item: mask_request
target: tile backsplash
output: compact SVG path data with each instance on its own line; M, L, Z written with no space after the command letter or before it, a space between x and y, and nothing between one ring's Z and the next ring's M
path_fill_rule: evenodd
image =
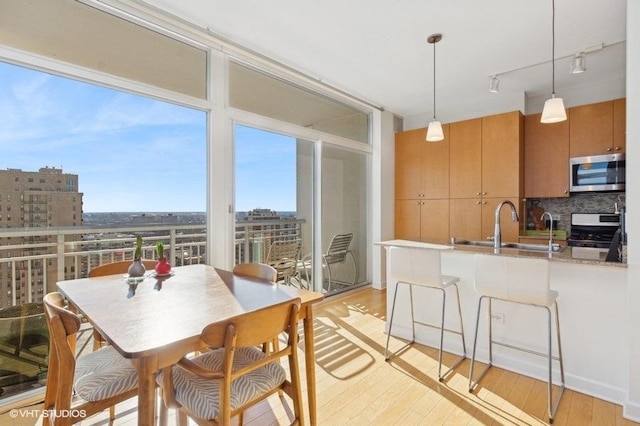
M614 213L616 202L619 208L625 207L625 192L606 192L604 193L587 193L571 195L570 197L562 198L528 199L526 201L527 212L536 204L552 215L555 220L559 220L558 229L565 230L570 233L571 213Z

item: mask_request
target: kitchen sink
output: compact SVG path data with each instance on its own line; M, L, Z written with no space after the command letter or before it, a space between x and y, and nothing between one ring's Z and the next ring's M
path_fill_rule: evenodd
M524 250L533 251L548 252L549 248L547 244L537 244L515 243L501 243L500 248ZM452 237L452 245L462 245L482 247L494 247L494 242L489 240L485 241L479 240L458 240ZM560 252L565 248L555 242L552 246L552 252Z

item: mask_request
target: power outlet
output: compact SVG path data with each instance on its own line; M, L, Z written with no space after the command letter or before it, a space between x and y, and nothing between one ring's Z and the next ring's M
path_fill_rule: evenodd
M504 324L505 322L505 316L503 313L497 312L492 312L491 316L492 322L499 324Z

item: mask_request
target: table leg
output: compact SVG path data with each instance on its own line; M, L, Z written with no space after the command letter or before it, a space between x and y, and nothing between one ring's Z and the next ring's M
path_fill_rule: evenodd
M310 304L306 309L306 314L303 321L305 348L305 363L307 387L310 424L313 426L317 424L316 411L316 389L315 366L314 332L314 323L313 310Z
M157 360L152 357L144 357L137 360L136 365L138 376L138 425L151 425L155 424L155 395L156 393L155 378Z

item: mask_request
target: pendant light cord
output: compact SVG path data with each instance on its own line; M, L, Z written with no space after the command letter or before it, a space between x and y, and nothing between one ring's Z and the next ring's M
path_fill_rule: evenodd
M556 1L552 0L552 97L555 97L555 2Z
M436 56L435 52L436 46L436 42L434 42L433 45L433 65L434 63L433 72L433 115L433 119L435 122L436 118Z

